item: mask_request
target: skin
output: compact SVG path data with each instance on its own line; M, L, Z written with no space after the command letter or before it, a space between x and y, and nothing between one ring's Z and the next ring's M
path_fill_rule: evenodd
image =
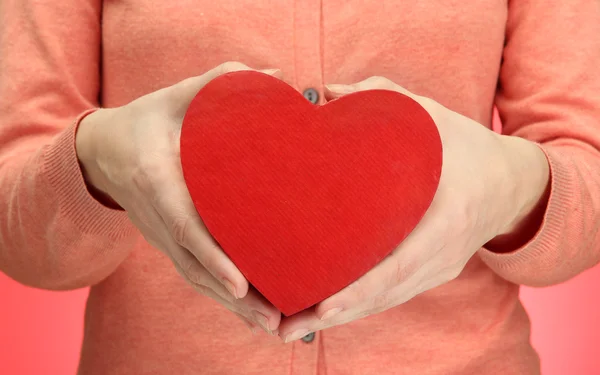
M494 238L509 238L513 234L530 227L531 220L537 220L536 214L548 198L549 166L544 153L537 145L520 138L499 135L468 118L448 109L431 99L414 94L385 78L373 77L353 85L329 85L325 96L331 100L353 92L372 89L383 89L396 91L411 97L425 108L438 126L444 151L442 172L439 186L430 208L416 228L394 252L356 282L312 308L282 320L278 333L285 342L297 340L308 333L349 322L382 312L405 302L419 294L455 279L480 248Z
M182 121L186 110L196 93L211 80L225 73L252 69L240 63L230 62L221 65L200 76L187 79L179 83L144 96L122 107L98 110L88 116L81 122L76 135L76 150L85 179L92 191L115 202L126 211L130 219L150 244L168 256L181 276L199 292L219 302L237 315L254 333L255 327L261 327L270 334L275 334L281 316L280 312L249 286L247 280L213 240L196 211L186 187L181 169L179 143ZM268 70L262 72L276 76L280 75L279 70Z
M394 90L411 97L422 105L434 119L440 133L444 150L442 173L438 190L430 208L418 226L394 252L356 282L312 308L282 320L280 312L251 287L240 272L213 240L196 212L184 182L179 159L179 137L184 114L193 97L206 83L224 73L251 69L241 63L229 62L221 65L201 76L191 78L140 98L122 107L98 110L81 121L76 137L77 154L90 190L115 202L124 209L149 243L169 257L182 277L199 292L219 302L237 315L254 332L258 326L271 334L277 334L286 342L297 340L308 333L353 321L397 306L426 291L455 279L478 250L492 239L500 244L511 243L510 239L531 226L548 197L549 167L545 155L537 145L517 137L502 136L428 98L419 96L382 77L373 77L352 85L328 85L326 99L333 100L351 92L373 89ZM263 71L279 77L279 70Z

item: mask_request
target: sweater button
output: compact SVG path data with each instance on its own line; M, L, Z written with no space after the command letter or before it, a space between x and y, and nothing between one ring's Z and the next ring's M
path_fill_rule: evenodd
M313 88L308 88L303 92L303 96L310 102L313 104L317 104L319 100L319 94L317 90Z
M306 343L311 343L315 338L315 333L313 332L308 334L303 337L302 336L302 341Z

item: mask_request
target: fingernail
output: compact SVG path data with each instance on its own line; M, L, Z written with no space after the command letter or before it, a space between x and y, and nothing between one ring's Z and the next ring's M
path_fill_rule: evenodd
M326 85L327 89L334 93L345 94L351 93L355 91L354 87L350 85L336 84L328 84L330 85Z
M228 278L223 278L222 281L222 283L226 288L232 295L235 299L237 299L239 298L237 294L236 290L232 282L227 279Z
M259 325L261 325L266 332L272 335L272 333L270 329L269 330L268 320L266 316L261 313L257 311L253 311L252 315Z
M290 334L285 337L284 342L287 343L297 340L305 336L311 332L305 329L299 329L301 330L297 330Z
M336 315L342 311L342 308L332 308L324 313L321 318L322 321L325 320L329 319Z

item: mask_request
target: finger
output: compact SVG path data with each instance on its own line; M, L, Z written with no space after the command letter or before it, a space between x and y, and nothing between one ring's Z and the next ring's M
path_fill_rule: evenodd
M128 211L128 218L132 223L140 232L145 241L153 247L162 253L168 255L166 248L161 242L160 239L155 230L154 230L141 219L137 216ZM162 225L162 220L159 220L157 224Z
M314 307L288 317L283 319L279 327L279 336L287 343L297 340L312 332L316 332L331 327L348 323L365 317L371 314L367 310L363 310L368 307L367 304L348 310L336 315L334 319L325 320L321 320L317 315Z
M198 214L183 179L183 174L180 169L172 172L163 177L164 182L162 190L156 192L154 200L154 207L164 222L171 236L176 243L186 249L221 283L228 289L235 298L242 298L247 294L249 286L244 276L222 250L210 234Z
M230 293L200 265L198 261L186 251L175 256L176 257L187 256L191 259L184 260L184 264L192 264L184 269L178 265L178 261L173 261L177 270L197 291L214 299L223 304L231 310L243 315L255 325L259 326L272 336L274 331L278 328L281 318L281 313L261 295L256 290L251 289L245 297L237 300L232 297Z
M436 213L434 204L432 204L421 220L412 231L392 253L352 284L317 305L316 312L320 318L326 319L344 310L350 309L385 293L403 283L421 271L434 270L438 269L438 258L444 253L443 244L445 244L445 233L439 224L439 217ZM435 271L430 271L431 277L435 277Z
M384 77L378 76L372 76L366 79L352 84L356 92L357 91L361 91L375 89L396 91L404 93L408 93L408 90L406 90L392 81Z
M205 286L212 289L224 299L230 302L236 301L234 296L205 269L201 265L196 258L185 249L173 241L170 235L158 213L152 209L153 212L146 214L145 221L130 213L129 217L132 222L140 231L145 240L152 246L169 257L179 273L184 277L188 283L194 286ZM153 223L150 225L144 221Z
M146 241L151 245L169 257L180 274L185 278L187 282L193 285L204 285L216 291L222 298L232 302L235 300L234 295L221 283L212 276L189 251L175 242L172 237L159 214L156 210L152 209L145 216L144 221L135 215L130 214L129 217L132 222L140 231Z
M282 79L283 77L282 71L279 69L264 69L258 71L261 72L265 74L267 74L279 79Z
M411 92L405 88L385 78L375 76L353 84L331 84L325 85L324 94L326 100L331 101L348 94L354 93L367 90L386 90L398 92L414 100L428 112L433 118L436 124L442 123L444 121L436 114L445 113L447 111L441 111L442 105L427 97L421 96Z
M433 235L427 235L426 224L422 220L404 241L387 257L352 284L320 303L316 307L316 314L321 319L328 319L341 312L361 305L393 289L413 276L425 265L428 260L425 250L435 246Z
M325 323L318 318L315 313L314 308L309 308L291 316L283 319L279 327L279 336L287 343L297 340L312 332L315 332L323 328Z
M209 288L203 287L195 287L200 293L214 299L218 302L222 304L231 311L235 312L238 316L243 316L245 320L255 327L259 327L272 336L277 334L281 315L278 311L274 311L260 301L259 295L254 291L250 291L246 301L238 300L233 301L233 302L222 299L219 295Z
M264 329L267 333L271 334L278 329L281 319L281 313L259 293L252 287L243 299L233 299L221 285L209 274L204 270L206 278L203 278L202 283L190 283L196 288L207 288L211 290L230 305L235 307L235 311L244 315ZM180 269L177 270L185 277L189 272L182 273ZM194 271L198 274L202 273L202 269ZM199 265L198 261L193 259L194 264Z
M201 75L187 78L168 88L173 99L175 100L183 106L187 107L191 101L196 95L198 91L211 81L219 76L230 72L237 71L254 70L247 65L237 62L227 62L212 69Z
M184 248L178 245L173 243L168 254L179 274L190 284L195 287L206 287L212 290L222 298L230 303L234 303L236 299L230 292L201 265L197 259Z
M216 67L210 70L203 75L187 78L168 88L170 95L174 102L176 108L186 110L189 106L192 100L201 89L212 80L224 74L237 71L257 70L238 62L227 62ZM261 72L281 78L281 71L278 69L262 69Z
M331 84L325 85L324 93L326 98L334 99L348 94L361 91L378 89L383 90L387 90L399 92L416 100L422 98L388 79L382 77L374 76L375 77L370 77L362 81L351 84Z
M279 328L279 335L286 343L299 339L309 332L314 332L332 327L349 323L373 315L383 312L408 301L422 292L438 285L435 284L423 285L422 280L426 273L419 272L405 282L393 289L353 307L326 318L322 319L317 312L318 306L306 310L302 312L283 319Z
M330 101L351 93L356 92L356 88L354 86L350 85L333 84L329 84L324 86L324 96L327 101Z
M190 257L183 263L190 265L183 269L174 261L175 266L179 273L196 289L206 295L218 297L220 302L226 302L226 306L245 316L256 325L258 325L271 335L278 328L281 318L281 313L261 295L256 290L251 289L243 299L236 299L211 275L200 264L189 252L185 251L178 254L179 257Z
M242 315L238 313L233 313L249 328L253 335L256 334L258 327L258 326L253 323Z
M219 304L223 306L234 314L249 328L253 335L255 334L260 327L257 323L243 314L235 304L229 302L216 293L210 288L197 285L198 286L193 286L196 291L205 296L215 301Z
M393 253L378 264L359 279L341 291L323 301L316 306L315 311L319 319L326 320L331 318L345 310L351 309L364 304L383 294L405 280L418 269L419 265L414 261Z
M243 309L251 311L251 317L261 325L268 333L273 334L279 327L282 315L280 311L274 306L261 294L255 289L252 286L249 290L247 295L242 299L236 301L234 304L241 305Z
M281 312L275 307L259 293L254 288L250 288L245 297L236 300L232 293L210 273L205 269L195 256L194 256L185 248L176 243L171 237L164 225L160 226L156 224L150 233L162 233L160 237L165 238L166 243L161 246L169 249L165 253L170 257L177 270L192 286L200 288L206 287L212 290L222 299L238 307L238 311L245 311L259 324L269 333L277 329L281 319ZM147 236L152 238L151 234ZM158 213L154 214L159 217ZM150 230L147 226L145 229Z

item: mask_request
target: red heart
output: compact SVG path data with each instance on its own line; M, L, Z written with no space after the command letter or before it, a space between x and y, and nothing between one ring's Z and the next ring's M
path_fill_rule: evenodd
M288 84L265 74L253 72L237 72L224 75L212 81L197 94L186 113L181 134L181 160L185 180L195 206L209 231L253 286L287 317L321 301L353 282L373 267L399 245L418 223L431 203L439 182L442 163L442 146L437 128L430 116L416 101L400 93L384 90L365 91L348 95L322 106L313 106Z

